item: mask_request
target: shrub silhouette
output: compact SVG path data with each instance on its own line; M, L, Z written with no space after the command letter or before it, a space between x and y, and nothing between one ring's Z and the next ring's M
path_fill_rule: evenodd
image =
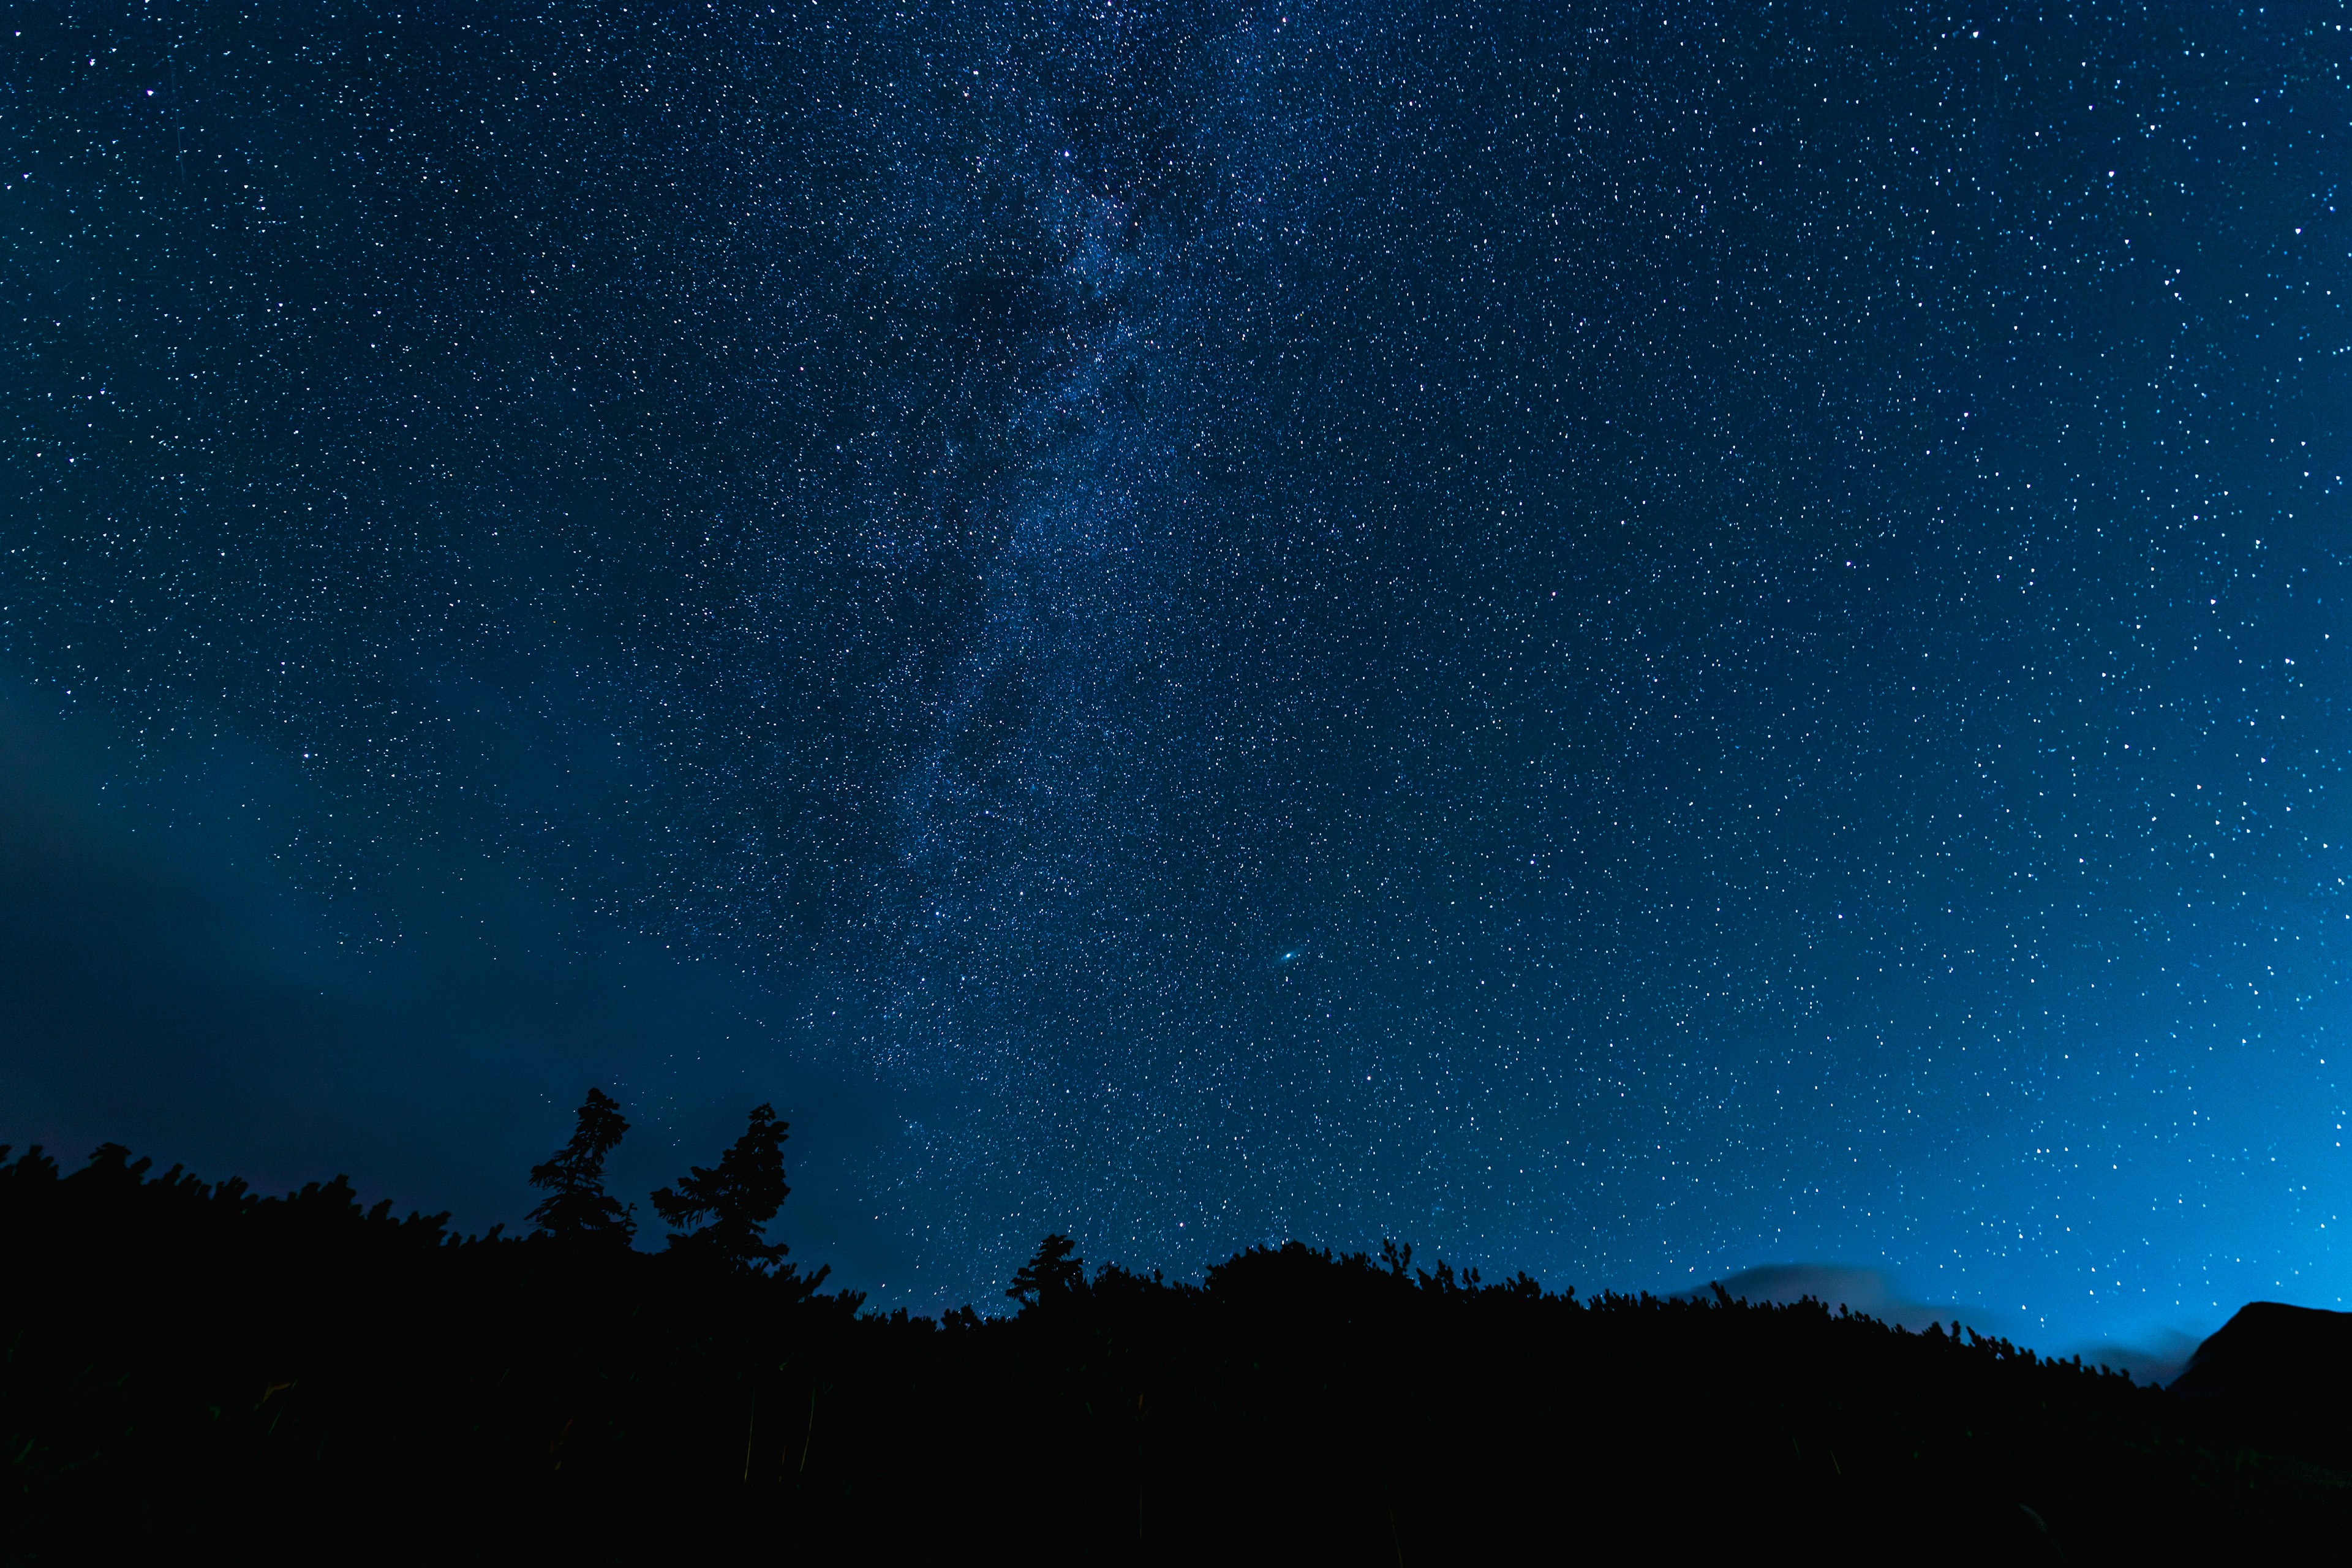
M0 1246L12 1266L0 1317L0 1561L110 1561L239 1538L259 1552L415 1560L433 1555L722 1560L737 1555L968 1554L974 1541L1036 1542L1045 1519L1066 1553L1157 1561L1442 1561L1529 1554L1734 1553L1779 1538L1853 1555L1899 1543L1930 1561L2268 1561L2352 1527L2352 1439L2342 1427L2286 1429L1958 1330L1914 1334L1823 1309L1548 1290L1523 1273L1494 1286L1446 1260L1418 1269L1402 1244L1368 1257L1288 1245L1246 1249L1188 1282L1080 1260L1068 1236L1049 1235L1014 1278L1015 1315L878 1313L777 1263L761 1232L781 1201L782 1124L763 1106L740 1142L667 1194L696 1239L733 1226L748 1249L698 1239L671 1253L452 1237L446 1217L365 1205L341 1178L271 1197L103 1149L68 1175L40 1150L0 1163Z
M763 1229L789 1194L780 1147L789 1137L789 1123L777 1119L772 1105L761 1104L750 1113L748 1131L723 1153L716 1168L693 1167L675 1186L656 1190L650 1197L656 1210L674 1229L667 1244L674 1252L754 1272L775 1267L790 1250L784 1243L766 1241Z
M575 1129L565 1147L530 1172L530 1184L549 1194L528 1214L540 1235L561 1241L626 1246L635 1233L634 1205L625 1206L603 1189L603 1169L605 1159L630 1129L616 1101L592 1086L577 1113Z

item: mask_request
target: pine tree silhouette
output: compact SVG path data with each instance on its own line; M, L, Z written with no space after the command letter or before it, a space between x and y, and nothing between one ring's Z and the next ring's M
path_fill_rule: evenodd
M579 1110L574 1133L564 1147L530 1172L530 1183L549 1194L528 1215L541 1235L563 1241L626 1246L635 1232L634 1205L625 1206L604 1192L602 1183L604 1161L629 1129L617 1102L592 1086Z
M1072 1296L1085 1288L1084 1260L1074 1258L1075 1244L1070 1237L1055 1233L1045 1237L1033 1258L1017 1270L1006 1296L1021 1302L1024 1307Z
M667 1244L672 1250L715 1258L735 1268L756 1270L777 1264L790 1249L785 1244L766 1242L763 1230L789 1193L780 1148L789 1136L789 1123L777 1119L772 1106L764 1103L751 1111L749 1130L722 1156L715 1170L695 1167L672 1188L658 1189L650 1196L656 1212L674 1228Z

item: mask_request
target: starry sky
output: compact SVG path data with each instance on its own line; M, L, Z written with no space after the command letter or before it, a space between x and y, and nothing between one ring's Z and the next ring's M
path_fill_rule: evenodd
M589 1082L618 1095L636 1126L612 1169L629 1198L710 1157L764 1099L794 1122L784 1237L883 1304L985 1303L1048 1228L1100 1259L1185 1273L1265 1239L1417 1249L1560 1286L1675 1289L1765 1263L1879 1268L1924 1301L1976 1303L2039 1344L2209 1329L2250 1297L2347 1306L2347 724L2352 10L2335 5L1890 5L1251 3L33 3L0 44L0 1138L80 1152L101 1139L273 1186L349 1170L364 1194L512 1223Z

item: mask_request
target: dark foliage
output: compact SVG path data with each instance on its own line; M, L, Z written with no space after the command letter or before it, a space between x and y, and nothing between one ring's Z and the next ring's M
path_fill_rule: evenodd
M1026 1307L1058 1301L1085 1289L1084 1262L1075 1256L1075 1242L1058 1233L1046 1235L1031 1260L1015 1272L1012 1285L1004 1294Z
M603 1169L605 1159L629 1130L615 1100L591 1086L577 1114L575 1131L564 1148L530 1172L530 1184L549 1194L528 1215L540 1234L562 1242L625 1246L635 1234L634 1205L625 1206L603 1190Z
M877 1316L793 1270L696 1268L688 1255L451 1238L443 1218L362 1208L341 1181L273 1199L151 1168L110 1146L70 1176L37 1151L0 1167L0 1244L14 1267L0 1302L0 1456L6 1459L5 1552L21 1562L82 1562L230 1544L241 1558L555 1557L683 1562L733 1553L984 1556L1020 1542L1052 1558L1434 1562L1521 1554L1702 1557L1717 1552L1894 1554L1933 1561L2263 1560L2342 1535L2352 1520L2352 1458L2341 1422L2291 1439L2121 1377L1959 1332L1908 1333L1822 1310L1547 1292L1524 1274L1496 1285L1448 1268L1289 1247L1246 1251L1187 1285L1106 1267L1082 1277L1067 1238L1054 1238L1025 1268L1032 1305L1013 1318Z
M762 1104L751 1112L747 1132L727 1150L714 1170L697 1166L673 1188L660 1188L650 1195L656 1212L674 1228L667 1244L674 1251L745 1270L760 1270L778 1265L789 1250L785 1243L766 1241L763 1230L788 1194L781 1147L789 1136L789 1123L777 1119L772 1105Z

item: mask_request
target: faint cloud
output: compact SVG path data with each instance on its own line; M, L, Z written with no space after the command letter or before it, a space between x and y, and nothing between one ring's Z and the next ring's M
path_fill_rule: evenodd
M2104 1365L2113 1370L2128 1373L2137 1382L2168 1384L2183 1371L2201 1342L2196 1337L2170 1329L2157 1329L2130 1342L2103 1342L2083 1347L2076 1352L2086 1365Z
M1957 1321L1980 1334L2022 1343L2027 1331L2009 1314L1975 1305L1926 1303L1906 1297L1887 1270L1824 1262L1765 1265L1729 1276L1719 1281L1727 1295L1753 1303L1789 1304L1813 1298L1833 1311L1841 1308L1916 1332ZM2138 1383L2167 1384L2184 1369L2200 1341L2176 1330L2157 1326L2068 1351L2085 1363L2127 1373ZM1680 1299L1706 1299L1713 1292L1711 1284L1678 1292Z
M2004 1333L2008 1322L2004 1315L1980 1307L1958 1304L1931 1304L1911 1300L1898 1291L1892 1276L1884 1270L1822 1262L1764 1265L1736 1273L1718 1282L1728 1296L1756 1304L1790 1304L1808 1299L1817 1300L1833 1311L1841 1308L1915 1331L1956 1320L1983 1334ZM1684 1298L1701 1299L1710 1295L1713 1285L1679 1292Z

